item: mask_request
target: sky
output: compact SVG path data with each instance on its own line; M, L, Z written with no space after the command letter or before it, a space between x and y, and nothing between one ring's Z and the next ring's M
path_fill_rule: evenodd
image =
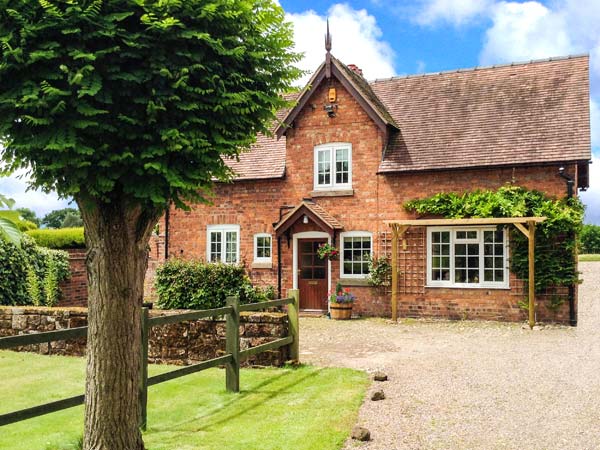
M600 26L600 0L509 1L485 0L351 0L344 2L317 0L278 0L286 13L286 17L294 26L296 49L305 55L299 66L308 71L314 71L324 58L324 43L325 21L329 17L333 43L332 53L346 64L357 64L369 80L394 76L465 68L585 53L590 54L591 112L593 163L590 168L590 189L580 194L586 206L586 222L600 224ZM67 201L58 199L56 195L30 191L24 192L27 186L26 177L19 179L14 176L0 180L0 192L15 199L18 207L30 207L40 215L57 208L66 206ZM308 74L300 83L308 79Z

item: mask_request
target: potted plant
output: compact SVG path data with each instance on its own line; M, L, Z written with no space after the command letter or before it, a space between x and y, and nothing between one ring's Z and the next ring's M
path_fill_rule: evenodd
M319 246L317 250L317 254L320 259L335 260L339 257L339 250L335 247L327 243L324 243Z
M347 320L351 318L352 312L352 307L356 297L351 293L349 288L345 288L338 282L336 286L335 292L330 293L329 297L330 315L332 319L341 320Z

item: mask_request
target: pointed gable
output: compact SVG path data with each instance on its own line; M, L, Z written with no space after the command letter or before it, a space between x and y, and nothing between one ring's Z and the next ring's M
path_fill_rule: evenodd
M296 105L284 116L282 122L276 129L275 133L278 138L282 137L306 105L309 100L323 82L328 79L328 75L335 77L350 94L361 106L367 114L383 132L387 135L390 130L399 130L398 126L385 106L374 93L369 84L365 79L334 57L328 54L327 61L322 64L313 75L298 97Z

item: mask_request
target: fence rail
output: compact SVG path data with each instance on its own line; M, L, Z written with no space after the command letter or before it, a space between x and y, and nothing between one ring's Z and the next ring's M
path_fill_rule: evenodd
M251 356L288 345L290 346L290 359L298 361L299 357L299 325L298 321L299 303L299 290L290 290L288 298L250 304L240 305L238 297L228 297L226 307L149 318L148 308L142 308L141 322L142 326L140 379L139 388L140 416L140 427L146 429L147 416L148 387L214 367L224 365L226 374L226 390L239 393L239 371L241 362ZM148 353L149 331L152 327L211 317L220 317L226 315L226 354L212 359L157 375L148 378ZM287 305L289 335L286 337L240 351L240 342L239 329L241 312L256 311L286 305ZM0 338L0 349L4 349L83 337L87 337L88 326L76 328L14 336ZM0 415L0 426L6 425L80 405L86 401L84 395L79 395Z

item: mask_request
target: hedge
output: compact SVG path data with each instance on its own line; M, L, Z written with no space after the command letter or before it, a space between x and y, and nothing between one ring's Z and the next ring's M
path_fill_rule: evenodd
M593 253L595 254L600 253L600 226L597 225L585 224L581 233L581 253Z
M63 251L47 249L36 245L33 239L25 235L19 247L0 239L0 305L39 305L54 306L60 298L59 283L70 275L68 254Z
M225 306L226 298L231 295L239 295L241 303L252 303L274 298L274 290L271 286L264 289L253 287L243 267L235 265L229 265L221 263L209 263L199 260L191 260L171 259L159 266L156 273L155 285L158 296L157 307L164 309L211 309Z
M55 249L62 249L85 248L84 230L81 226L80 228L45 229L40 229L27 231L26 233L32 237L39 246Z

